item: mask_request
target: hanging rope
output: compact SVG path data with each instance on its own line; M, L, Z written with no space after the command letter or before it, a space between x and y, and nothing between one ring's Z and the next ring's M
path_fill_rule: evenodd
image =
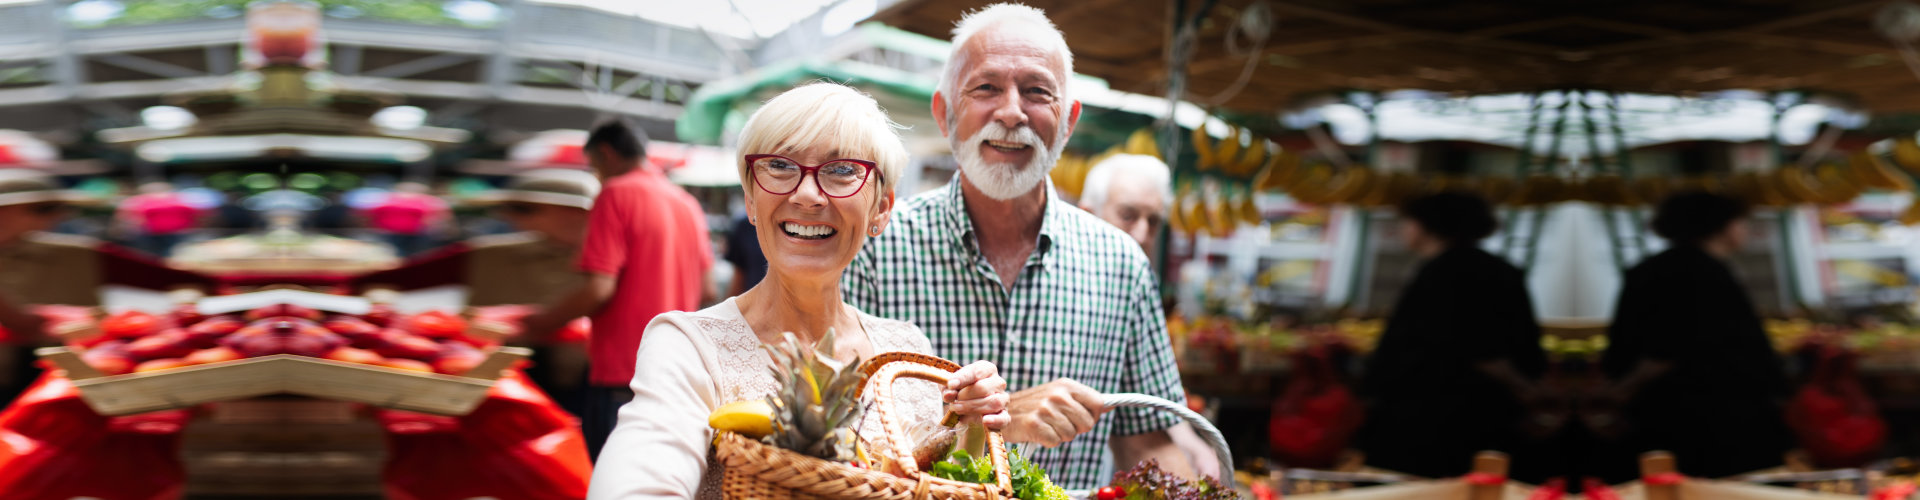
M1250 81L1264 53L1264 48L1273 33L1274 17L1272 7L1264 0L1257 0L1240 13L1239 18L1229 29L1225 37L1226 50L1229 55L1246 59L1242 69L1234 83L1205 101L1209 104L1218 106L1240 93ZM1241 46L1241 38L1247 38L1248 46Z

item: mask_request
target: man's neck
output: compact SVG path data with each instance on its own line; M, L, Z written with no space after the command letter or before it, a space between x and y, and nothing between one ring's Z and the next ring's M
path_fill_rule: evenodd
M1011 287L1023 264L1035 250L1047 203L1046 185L1042 183L1026 194L1007 200L996 200L981 192L965 179L964 174L960 184L967 214L974 228L974 233L984 253L1005 287Z

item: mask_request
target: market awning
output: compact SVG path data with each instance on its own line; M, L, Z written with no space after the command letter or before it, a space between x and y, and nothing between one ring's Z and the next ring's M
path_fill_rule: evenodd
M1658 0L1607 2L1328 0L1193 0L1177 5L1209 6L1189 66L1189 99L1207 103L1250 70L1244 89L1219 101L1224 107L1255 113L1292 107L1324 92L1354 89L1376 91L1412 89L1481 94L1564 88L1587 88L1661 94L1681 94L1732 89L1827 91L1874 111L1920 112L1920 81L1903 61L1901 51L1876 29L1875 16L1888 2L1865 0L1675 2ZM1113 0L1027 0L1027 4L1047 10L1074 50L1077 71L1106 79L1116 90L1164 96L1168 78L1165 43L1174 23L1166 3ZM943 38L963 12L985 6L994 0L901 0L872 18L920 34ZM1247 37L1236 37L1240 56L1229 50L1228 33L1256 2L1272 7L1271 36L1254 52Z

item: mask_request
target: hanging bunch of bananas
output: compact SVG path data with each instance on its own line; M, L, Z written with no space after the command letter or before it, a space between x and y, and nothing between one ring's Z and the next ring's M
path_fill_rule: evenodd
M1063 153L1049 174L1056 189L1077 198L1081 195L1088 174L1094 164L1088 157L1072 153Z
M1269 142L1257 137L1253 131L1238 127L1231 127L1227 137L1217 143L1212 141L1203 123L1192 130L1191 138L1198 158L1198 167L1202 172L1217 170L1226 175L1239 178L1246 178L1257 173L1266 162L1269 155ZM1242 145L1243 140L1247 141L1251 145Z
M1906 174L1920 175L1920 143L1916 143L1915 139L1911 134L1897 139L1893 142L1892 155L1895 164ZM1905 225L1913 225L1920 224L1920 201L1910 204L1898 217L1898 221ZM1888 173L1895 174L1894 177L1906 177L1889 169Z

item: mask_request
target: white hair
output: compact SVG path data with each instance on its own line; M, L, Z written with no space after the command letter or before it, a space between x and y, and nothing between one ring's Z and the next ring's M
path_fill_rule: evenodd
M748 119L741 132L739 150L743 157L736 162L743 189L753 190L744 154L794 155L811 147L825 146L838 151L842 157L874 161L877 165L880 176L872 181L882 194L892 191L911 157L896 130L901 127L893 122L874 99L861 91L838 83L820 82L795 87L771 99Z
M1148 183L1156 187L1163 197L1161 202L1170 205L1172 201L1171 174L1169 167L1159 158L1147 155L1127 154L1117 154L1102 161L1090 169L1085 180L1079 204L1092 210L1096 210L1105 204L1112 184L1115 180L1125 178Z
M1010 22L1025 23L1048 45L1052 45L1052 52L1058 55L1063 66L1060 76L1059 102L1070 103L1069 81L1073 74L1073 56L1062 34L1041 9L1014 3L998 3L967 13L956 24L951 41L951 52L936 90L944 97L947 107L949 124L958 119L954 110L955 88L968 61L966 45L973 35L988 28Z

